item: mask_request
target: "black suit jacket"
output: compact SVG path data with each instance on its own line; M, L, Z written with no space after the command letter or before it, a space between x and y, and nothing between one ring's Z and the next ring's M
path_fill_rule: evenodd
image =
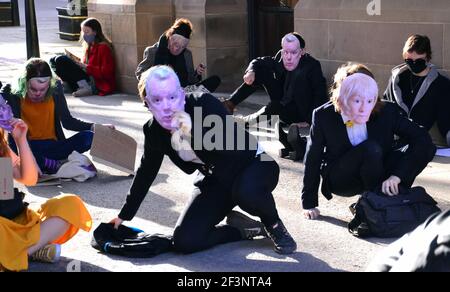
M131 220L135 215L158 173L165 155L169 157L172 162L184 172L190 174L197 170L205 174L210 171L207 175L225 188L231 187L235 178L256 156L257 140L241 127L237 126L233 119L218 100L210 94L190 94L186 100L185 111L191 116L193 127L191 144L197 156L205 163L206 167L191 162L187 162L181 159L178 154L171 146L171 136L170 132L161 127L156 120L150 120L143 127L145 138L143 155L134 180L127 197L126 202L118 216L124 220ZM209 141L214 129L219 130L214 137L217 147L210 149L204 142ZM244 140L237 136L243 134L246 143L239 148L237 144ZM223 127L215 127L222 123ZM223 137L222 142L219 136Z
M283 64L281 50L273 57L262 57L254 59L249 65L247 71L254 71L256 76L263 70L269 71L280 84L283 89L283 96L277 97L272 97L281 101L284 97L296 103L300 121L311 123L311 117L314 109L324 104L328 100L326 80L323 75L320 62L308 54L302 56L296 69L288 74L292 75L289 84L285 84L285 79L288 73Z
M325 197L331 200L331 194L327 187L327 170L341 157L353 147L348 137L346 126L343 122L340 113L336 112L333 104L330 102L314 111L310 139L305 159L305 173L303 182L302 199L303 209L310 209L318 206L318 191L321 173L323 178L322 187L322 192ZM375 141L382 147L384 157L393 150L392 146L396 135L407 141L409 146L405 156L393 171L392 175L398 176L403 182L404 178L413 167L418 158L429 154L434 155L436 150L427 131L410 120L406 116L402 114L394 104L389 102L382 102L381 108L378 112L374 112L367 124L368 135L368 139Z

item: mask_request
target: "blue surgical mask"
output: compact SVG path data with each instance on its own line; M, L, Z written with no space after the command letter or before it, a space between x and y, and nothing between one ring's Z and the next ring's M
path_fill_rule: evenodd
M84 41L89 44L93 43L95 39L96 35L97 34L92 34L88 35L84 34L83 37Z

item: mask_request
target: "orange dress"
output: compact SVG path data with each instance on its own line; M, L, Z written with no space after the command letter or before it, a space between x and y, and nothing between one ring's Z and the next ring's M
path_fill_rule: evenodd
M28 269L28 248L32 246L38 242L40 237L40 223L51 217L58 217L63 219L68 222L70 226L66 233L52 243L63 244L73 237L80 229L89 232L92 226L92 219L82 200L76 195L64 194L48 200L37 211L30 208L26 209L22 214L12 220L0 217L0 265L8 270L15 271L19 271Z

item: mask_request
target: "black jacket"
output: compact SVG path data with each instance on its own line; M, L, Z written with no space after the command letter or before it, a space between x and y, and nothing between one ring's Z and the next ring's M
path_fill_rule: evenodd
M246 72L254 70L256 77L261 70L267 70L274 74L275 79L280 82L282 87L284 96L278 97L280 101L284 98L295 102L299 111L299 119L311 123L311 117L314 109L324 104L328 100L326 80L323 75L320 62L308 54L303 55L296 69L290 73L292 76L288 86L284 86L286 77L288 73L283 64L281 50L273 57L262 57L254 59L249 65Z
M81 131L90 130L93 124L82 121L73 117L70 112L68 108L67 102L63 92L62 84L59 82L57 82L57 87L53 95L54 103L55 101L55 114L54 112L55 122L54 120L56 138L59 140L64 140L65 138L64 132L62 127L68 130L79 132ZM22 97L12 94L10 88L12 87L9 85L5 85L1 92L3 96L8 103L11 107L15 118L21 118L21 101Z
M450 80L438 73L437 68L431 65L431 70L425 79L415 99L412 108L409 108L404 104L403 95L407 93L399 87L400 78L406 78L406 74L410 73L405 64L396 67L392 70L392 74L387 88L384 94L384 99L395 102L404 113L415 122L422 126L427 130L430 130L436 122L443 137L446 137L447 133L450 129Z
M125 204L120 212L119 217L124 220L131 220L136 213L158 173L165 155L169 157L172 162L184 172L190 174L197 170L205 174L210 170L209 176L226 188L231 187L237 175L256 157L256 147L253 151L251 145L256 145L256 139L236 124L219 101L210 94L190 94L186 100L185 110L192 118L192 137L200 136L201 140L192 139L191 144L197 156L204 162L206 166L182 160L171 145L171 134L159 125L156 120L151 120L144 125L143 129L145 137L144 152L134 180L128 194ZM252 141L251 144L247 142L243 150L229 150L218 149L208 150L204 148L203 141L210 141L205 137L212 128L206 122L205 118L212 115L220 119L224 126L221 130L224 138L220 145L226 145L231 142L235 149L238 142L238 131L244 131L245 141ZM200 145L201 149L197 151L196 142ZM197 112L201 110L201 116L193 111ZM225 123L228 116L229 122ZM227 136L225 133L233 133ZM203 132L198 133L199 129Z
M333 104L330 102L314 111L310 140L305 158L305 171L303 183L302 198L303 209L310 209L318 206L318 191L321 173L323 178L322 187L322 193L326 198L331 199L331 194L327 185L327 174L329 167L353 147L349 139L345 124L344 124L340 113L336 112ZM374 112L367 124L368 135L368 139L378 142L382 149L384 158L391 151L395 136L395 134L408 141L409 147L404 158L399 163L392 174L399 177L403 181L418 158L424 155L433 156L436 150L429 135L425 129L410 121L405 115L401 114L395 104L388 102L383 102L380 111L376 113Z

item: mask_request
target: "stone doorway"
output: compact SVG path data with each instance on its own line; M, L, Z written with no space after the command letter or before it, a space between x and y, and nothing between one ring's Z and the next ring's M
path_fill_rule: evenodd
M294 7L298 0L287 0L283 1L275 0L248 0L249 32L249 59L251 60L260 56L270 56L275 54L280 48L280 42L282 37L287 33L294 31Z

